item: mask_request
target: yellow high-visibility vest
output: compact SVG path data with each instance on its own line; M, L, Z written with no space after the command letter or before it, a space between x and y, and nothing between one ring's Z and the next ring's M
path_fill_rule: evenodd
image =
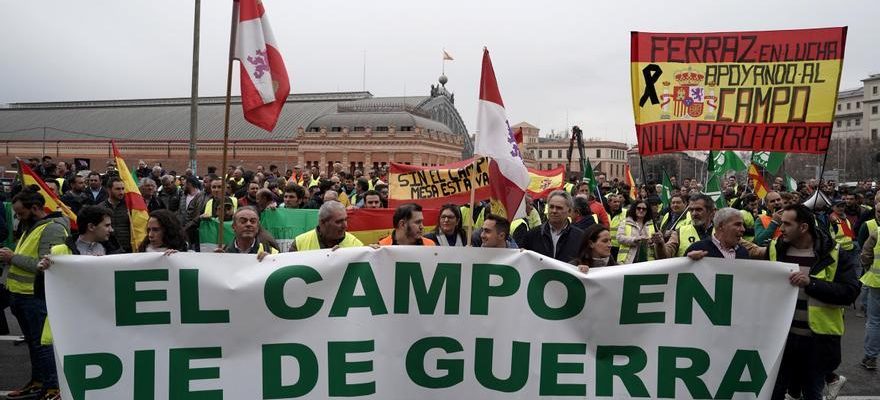
M844 312L842 306L827 304L815 299L812 297L808 297L808 323L811 331L817 334L842 336L845 330L844 321ZM811 277L819 279L828 282L833 282L836 272L838 264L838 249L836 246L831 252L833 262ZM770 261L777 261L778 256L776 252L776 246L777 240L775 239L770 242L769 253Z

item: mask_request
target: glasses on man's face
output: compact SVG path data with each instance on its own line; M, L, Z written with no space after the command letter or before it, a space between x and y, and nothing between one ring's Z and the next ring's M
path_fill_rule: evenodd
M457 218L453 215L441 215L440 218L442 220L452 220Z
M636 210L639 211L647 211L647 208L645 207L636 207Z

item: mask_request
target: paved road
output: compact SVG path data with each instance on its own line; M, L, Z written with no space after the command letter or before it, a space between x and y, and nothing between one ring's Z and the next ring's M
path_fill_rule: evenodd
M843 389L838 400L880 400L880 371L872 372L867 371L860 367L859 363L863 355L864 319L856 317L854 311L847 310L846 333L843 339L843 361L838 373L848 378L848 382ZM12 390L25 383L29 377L29 365L26 348L23 344L15 345L13 340L19 333L18 326L7 309L6 314L13 333L9 336L0 336L0 395Z

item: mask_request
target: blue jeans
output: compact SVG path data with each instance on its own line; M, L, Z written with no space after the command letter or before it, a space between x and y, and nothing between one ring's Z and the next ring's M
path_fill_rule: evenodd
M867 289L867 300L866 325L864 347L865 356L871 358L876 358L880 353L880 288L876 288L864 286L862 287Z
M28 347L31 366L31 380L42 383L45 388L57 388L58 384L53 347L40 344L41 335L47 312L45 301L35 296L11 293L10 308L21 329Z

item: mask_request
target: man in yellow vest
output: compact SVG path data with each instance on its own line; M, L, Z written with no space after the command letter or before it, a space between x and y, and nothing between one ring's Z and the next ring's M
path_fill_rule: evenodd
M40 339L47 313L45 299L35 295L34 286L37 276L37 268L42 256L50 254L52 247L63 243L68 234L69 222L58 212L48 213L44 210L45 200L34 186L24 189L12 199L12 207L18 218L22 234L17 243L15 251L5 247L0 250L0 258L9 268L7 278L7 288L10 293L10 308L20 327L29 351L31 367L31 379L24 387L8 394L7 398L36 398L46 395L47 390L58 390L58 384L53 349L40 343Z
M798 300L772 397L781 400L793 382L799 382L805 399L822 399L826 376L834 371L841 362L841 337L844 332L844 307L856 300L860 289L854 261L850 258L842 256L840 248L827 233L817 227L814 215L805 205L788 205L783 209L780 240L774 239L768 247L751 247L750 257L797 264L800 269L790 274L789 283L799 288Z
M698 194L690 197L689 202L689 206L691 218L691 224L687 225L682 225L677 229L671 231L669 238L665 243L656 250L658 259L685 256L687 248L699 241L709 238L713 230L713 219L715 211L715 203L708 195L702 194ZM662 235L662 233L658 232L654 235Z
M314 229L297 236L290 247L290 252L324 249L332 249L363 246L363 243L353 235L347 231L347 214L345 206L336 201L328 201L321 206L318 212L318 226Z
M680 226L690 224L691 220L690 216L687 212L686 203L681 195L672 195L670 199L670 211L663 215L660 224L661 231L667 232L680 227Z
M861 264L866 271L860 279L866 290L866 326L864 344L864 356L861 362L861 366L869 370L876 370L876 361L880 351L880 241L878 237L880 231L875 222L873 230L869 231L869 235L862 248L861 255ZM880 207L875 207L875 210L880 210Z
M622 207L623 201L623 195L617 194L619 195L613 195L608 198L608 214L610 222L609 231L615 233L610 235L611 237L611 259L616 260L618 255L620 246L617 237L616 233L620 224L626 220L627 209Z

